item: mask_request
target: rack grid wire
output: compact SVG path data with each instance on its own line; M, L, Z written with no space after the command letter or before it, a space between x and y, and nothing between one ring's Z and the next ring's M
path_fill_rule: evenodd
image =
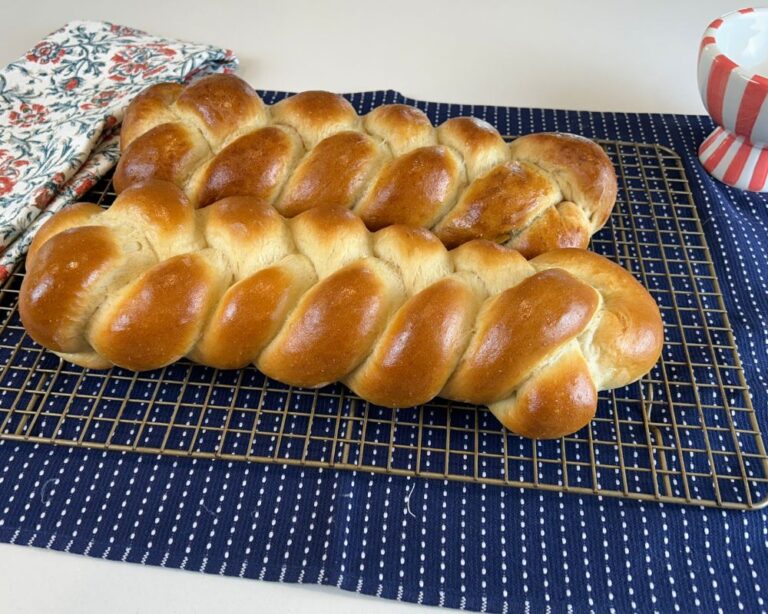
M591 424L575 434L555 441L532 441L505 431L487 409L440 400L416 408L388 409L366 403L339 384L314 391L281 385L252 368L223 372L184 360L156 371L138 373L116 368L106 371L88 371L65 362L33 342L23 330L16 307L24 266L17 267L0 289L0 438L117 451L307 466L476 482L487 484L736 509L757 509L768 504L768 459L716 275L681 159L673 150L658 145L599 140L616 167L620 187L616 206L607 226L593 237L591 248L626 267L649 289L660 307L665 327L665 346L660 361L648 375L628 387L600 393L598 412ZM86 197L106 207L116 198L110 175Z

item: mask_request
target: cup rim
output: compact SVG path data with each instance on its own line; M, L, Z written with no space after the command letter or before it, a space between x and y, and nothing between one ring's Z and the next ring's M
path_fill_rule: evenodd
M768 13L768 7L747 7L728 12L713 20L707 27L702 37L699 53L700 59L706 49L711 48L715 51L715 56L721 56L726 59L734 65L733 71L741 78L754 83L763 89L768 90L768 77L747 71L740 64L724 53L717 41L717 34L720 27L725 21L744 14L755 13Z

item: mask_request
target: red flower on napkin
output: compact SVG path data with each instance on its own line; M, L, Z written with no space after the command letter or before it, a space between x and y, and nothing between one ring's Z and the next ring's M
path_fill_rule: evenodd
M167 59L176 55L176 50L162 45L149 45L139 46L129 45L111 57L113 64L109 69L111 80L122 81L137 77L145 79L166 70L166 63Z
M116 24L109 24L109 31L120 36L139 36L143 35L143 32L129 27Z
M7 150L0 149L0 196L10 193L16 183L20 173L19 169L29 163L27 160L19 159L15 159L9 154Z
M65 177L63 173L57 172L45 184L36 190L34 197L34 202L35 206L43 210L58 191L60 187L65 181Z
M59 44L49 41L42 41L26 54L26 58L31 61L41 64L51 63L55 64L59 62L66 52Z
M43 123L46 119L48 110L44 105L36 103L30 104L24 101L17 110L13 110L8 114L8 118L11 125L22 127L29 127L35 124Z
M1 196L10 192L15 184L15 182L9 176L0 175L0 196Z
M89 110L108 106L119 93L115 90L103 90L92 97L90 101L82 104L81 107L84 110Z

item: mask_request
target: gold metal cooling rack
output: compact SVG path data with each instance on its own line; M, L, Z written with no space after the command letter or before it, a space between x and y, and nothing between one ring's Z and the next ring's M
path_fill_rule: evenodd
M0 290L0 437L12 440L199 458L253 461L446 479L736 509L755 509L768 504L768 460L710 255L680 158L672 150L654 145L603 140L602 144L617 168L620 189L617 205L608 225L593 238L592 248L632 271L657 299L665 324L666 345L661 360L649 375L631 386L601 394L597 416L586 429L557 441L529 441L505 431L487 410L438 400L422 407L393 410L370 405L339 385L315 391L289 387L267 379L254 368L222 372L183 361L154 372L135 373L116 368L106 372L90 372L61 361L35 344L25 333L17 313L17 297L24 270L17 268ZM108 178L91 191L90 198L106 206L116 197Z

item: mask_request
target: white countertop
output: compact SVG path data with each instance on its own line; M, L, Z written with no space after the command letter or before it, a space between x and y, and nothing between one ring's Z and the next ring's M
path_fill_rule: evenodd
M748 5L743 1L699 0L695 2L631 1L536 2L427 0L341 1L334 2L239 0L169 2L134 0L129 2L38 0L8 3L0 5L0 66L14 60L48 33L72 19L102 19L171 37L231 47L241 60L240 75L258 88L280 90L325 89L342 92L393 88L408 96L435 101L609 111L704 113L696 85L696 61L700 36L710 21L721 14ZM417 611L418 607L347 593L333 588L269 583L105 561L33 548L0 544L0 613L102 612L107 605L112 614L143 612L200 612L259 611L262 604L277 612L389 613Z

